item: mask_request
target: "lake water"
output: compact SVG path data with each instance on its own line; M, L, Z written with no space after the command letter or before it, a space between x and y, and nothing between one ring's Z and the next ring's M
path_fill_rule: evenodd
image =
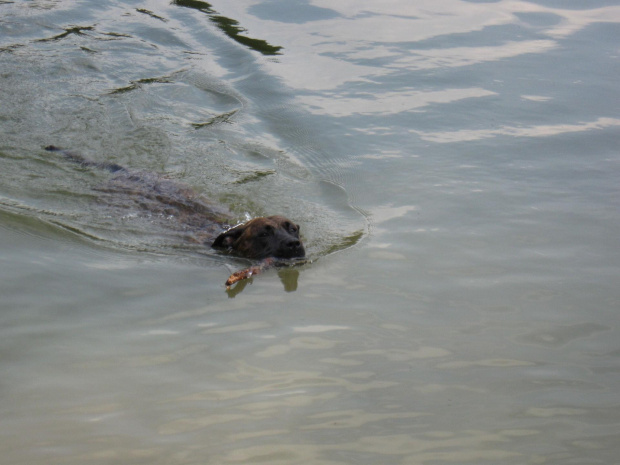
M240 0L235 2L188 0L103 1L0 0L0 452L3 464L407 464L614 464L620 454L620 2L612 0L460 0L410 1ZM53 143L93 159L157 174L182 183L232 211L237 219L281 213L299 222L312 262L296 268L267 272L226 292L225 278L247 263L186 242L170 217L147 214L105 187L111 174L74 165L42 148Z

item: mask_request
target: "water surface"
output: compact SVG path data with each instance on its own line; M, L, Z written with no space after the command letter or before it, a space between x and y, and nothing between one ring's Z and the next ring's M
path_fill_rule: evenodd
M131 2L0 1L0 451L8 464L122 463L212 464L520 464L615 463L620 452L619 244L620 102L620 4L616 1L367 1L345 2L271 0L209 3L197 0ZM43 150L49 143L72 149L96 161L115 163L187 185L240 220L264 214L284 214L300 222L312 264L267 273L226 293L223 283L230 272L247 263L186 242L170 216L149 213L109 191L110 173L79 167Z

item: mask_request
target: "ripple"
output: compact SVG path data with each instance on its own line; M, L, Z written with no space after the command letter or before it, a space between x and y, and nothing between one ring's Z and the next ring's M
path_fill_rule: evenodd
M559 325L539 330L520 336L519 340L527 343L549 347L558 347L566 345L577 339L590 337L601 332L611 330L610 327L594 323L579 323L581 324L563 325Z

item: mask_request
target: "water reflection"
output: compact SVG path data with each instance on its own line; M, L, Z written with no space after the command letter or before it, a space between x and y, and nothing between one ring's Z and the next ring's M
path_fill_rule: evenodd
M145 14L151 17L159 20L163 22L167 22L168 21L167 19L157 15L152 11L147 9L141 8L137 8L136 11L140 13Z
M293 268L283 268L278 269L277 273L283 286L283 290L286 292L293 292L297 290L300 271ZM234 298L245 290L246 286L253 284L255 277L250 277L250 278L241 280L232 286L227 286L226 291L229 298Z
M435 462L454 463L507 460L522 455L510 449L540 432L535 429L519 427L485 431L473 427L460 431L425 428L434 415L428 412L407 409L397 403L383 405L380 410L336 407L346 399L342 390L362 395L367 392L374 392L374 397L390 399L389 391L399 383L375 380L376 372L347 372L331 375L318 371L299 371L263 368L240 361L235 364L235 370L219 377L232 384L229 389L204 391L175 399L169 402L199 406L216 402L229 408L218 408L207 415L202 415L197 411L186 418L174 420L159 426L158 433L165 436L193 433L207 437L210 431L224 431L221 442L230 446L210 449L217 454L219 463L247 463L261 460L271 463L351 463L352 457L362 461L369 454L383 461L422 464ZM289 348L317 350L334 349L334 344L300 342L292 337ZM528 415L567 415L585 413L569 409L534 409L527 411ZM288 422L282 416L285 411L287 416L295 413L304 417L304 423ZM259 430L252 430L245 427L248 420L265 426ZM271 350L273 357L290 356L287 350ZM243 446L243 440L252 439L250 445ZM297 439L302 435L310 441L302 442ZM288 425L279 429L274 425ZM236 389L234 383L244 386ZM446 392L436 389L431 392ZM364 434L371 430L375 434ZM319 337L324 342L330 341Z
M432 104L446 104L472 98L481 98L496 95L496 92L480 88L455 88L426 92L412 89L386 93L376 92L372 94L365 93L357 94L348 92L337 99L326 96L315 95L298 97L299 103L308 107L313 113L344 117L354 115L364 115L383 116L392 115L413 110L417 110Z
M601 117L594 121L574 124L563 124L545 125L526 127L512 127L506 126L495 129L479 129L438 132L429 132L414 130L410 132L417 134L424 140L431 141L437 143L449 143L473 141L487 139L500 136L518 137L522 138L527 137L549 137L569 133L575 133L616 128L620 125L620 119L615 118Z
M335 104L337 113L348 107L345 102L364 109L363 113L375 113L377 105L383 105L384 98L362 101L364 97L351 101L351 89L357 88L360 83L383 83L391 76L404 72L410 73L412 82L417 83L416 72L453 68L466 68L484 63L497 62L530 54L543 55L564 46L564 40L595 24L616 23L620 17L620 7L603 2L583 4L575 8L560 2L494 2L491 7L488 2L466 2L459 0L444 0L438 3L421 6L405 1L338 3L322 0L312 2L312 6L332 10L332 18L319 26L314 22L303 24L291 24L277 16L263 17L262 8L270 2L259 2L247 11L264 20L266 32L276 20L280 34L295 36L296 40L287 46L288 52L277 65L270 65L270 71L285 81L289 87L317 93L298 97L301 104L318 113L331 114ZM401 108L416 108L415 101L405 98ZM377 97L379 88L371 93ZM354 112L345 110L342 114L350 114ZM334 101L343 101L342 106ZM399 106L392 106L397 112Z
M487 433L479 431L470 431L460 434L439 431L415 436L404 434L366 436L354 441L336 444L327 443L322 445L298 443L290 444L274 444L244 448L233 451L223 457L223 463L249 463L267 461L271 463L309 463L350 464L352 457L357 463L369 454L376 456L383 463L391 463L396 461L413 465L432 463L477 463L489 461L498 463L519 457L521 455L501 448L508 443L537 434L539 431L525 430L508 430L495 433Z
M56 41L61 40L73 34L80 36L85 35L83 31L92 31L95 29L93 26L89 26L83 27L76 26L74 27L65 28L65 32L52 37L38 40L39 42L43 42Z
M283 0L258 0L233 6L235 20L221 18L207 2L149 3L149 10L103 1L92 8L69 2L0 3L13 16L0 24L2 79L2 209L0 213L2 296L0 351L3 355L0 442L4 460L14 464L121 463L315 464L616 463L619 444L609 428L618 423L617 239L616 180L618 120L615 115L618 7L602 7L608 0L583 3L551 1L291 1L302 9L288 12ZM233 289L239 297L228 300L222 291L228 261L205 261L191 252L156 244L162 229L150 218L137 226L126 212L116 215L91 206L96 174L67 168L40 154L51 133L98 157L182 179L224 205L234 206L239 215L273 208L298 214L321 261L309 268L279 270ZM122 31L92 47L95 33L56 26L62 37L41 42L41 24L62 24L69 16L75 23ZM241 23L259 38L276 36L287 52L274 61L243 49L281 54L279 47L259 41L243 45ZM370 234L347 216L347 194L375 221ZM540 194L530 175L512 169L525 161L555 195ZM319 197L323 178L348 190ZM578 181L556 170L578 159ZM52 14L31 10L42 4L59 6Z
M610 327L594 323L581 323L583 324L563 325L558 325L554 327L546 328L541 329L519 337L524 343L539 345L545 347L560 347L568 344L576 339L589 337L598 333L611 330Z
M332 19L341 16L338 12L330 8L320 7L314 5L308 0L268 0L251 5L247 12L264 20L285 23L303 24L312 21L320 21Z
M210 20L222 31L229 37L235 41L243 45L264 55L280 55L280 50L284 47L271 45L267 41L259 39L252 38L245 35L246 29L240 26L238 21L218 14L209 3L199 0L173 0L173 4L183 7L192 8L207 14Z

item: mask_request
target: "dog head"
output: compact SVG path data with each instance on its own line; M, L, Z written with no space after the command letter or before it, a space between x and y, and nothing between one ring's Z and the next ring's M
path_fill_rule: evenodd
M283 216L258 217L244 224L235 227L219 235L213 243L211 247L227 249L240 256L253 259L261 259L271 257L288 259L301 257L305 257L305 250L299 235L299 226Z

